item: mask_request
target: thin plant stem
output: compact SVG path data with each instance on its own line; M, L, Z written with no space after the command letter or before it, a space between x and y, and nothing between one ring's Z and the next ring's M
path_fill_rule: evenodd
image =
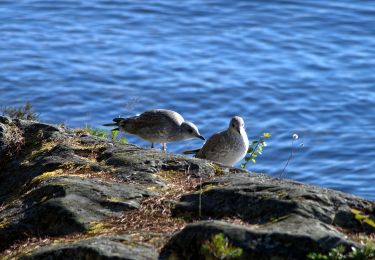
M199 189L199 194L198 209L198 213L200 219L202 215L202 192L203 194L202 185L202 179L200 171L199 174L199 181L200 181L199 185L200 191ZM187 173L189 176L190 172L190 165L188 165Z
M261 139L259 139L257 144L249 156L252 157L252 156L257 149L261 141Z
M199 200L199 218L203 217L202 216L202 192L203 194L202 185L202 178L200 174L200 185Z
M291 147L291 152L286 164L285 165L279 177L279 178L283 178L282 177L287 167L293 156L294 146L293 147L295 139L293 137Z

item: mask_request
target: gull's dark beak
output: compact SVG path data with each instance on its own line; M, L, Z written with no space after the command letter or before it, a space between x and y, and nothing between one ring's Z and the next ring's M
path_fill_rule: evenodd
M241 133L241 127L237 127L239 128L236 128L236 130L240 135Z
M203 140L204 140L206 139L202 136L201 135L197 136L197 137Z

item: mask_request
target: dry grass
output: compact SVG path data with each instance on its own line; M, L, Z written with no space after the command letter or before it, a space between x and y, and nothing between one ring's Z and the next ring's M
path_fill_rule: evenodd
M3 202L0 206L0 212L1 212L7 208L6 204L4 203Z
M24 106L16 107L0 107L0 113L1 111L2 115L7 116L11 118L17 119L21 119L28 120L37 121L39 117L39 114L34 112L32 106L30 102L26 102Z
M98 148L97 150L89 149L75 149L74 152L77 155L81 157L86 158L92 161L96 161L97 156L105 149L102 148Z
M89 236L84 236L81 234L72 234L67 236L59 237L29 237L25 240L19 241L14 244L9 248L0 254L0 259L4 260L7 259L19 259L20 256L28 254L30 252L42 247L54 244L74 242L74 241L78 241L82 239L89 238Z
M186 224L185 220L178 218L173 218L171 215L171 209L175 202L185 193L194 191L197 184L198 184L199 180L195 178L191 178L183 173L177 172L162 172L157 175L169 180L167 187L163 188L159 190L160 196L150 197L143 200L139 209L126 212L122 217L118 218L108 219L105 221L107 228L105 228L105 232L110 231L133 233L133 232L140 233L145 233L149 232L158 233L172 233L182 228Z
M4 138L3 138L5 146L5 154L0 159L0 173L4 167L5 169L5 167L9 161L13 160L22 150L25 146L25 142L24 133L19 127L12 123L7 126Z
M30 237L25 240L19 241L14 244L9 248L0 254L0 259L3 260L14 259L18 259L23 256L27 255L36 250L43 247L53 245L72 243L99 236L97 234L81 233L76 233L65 236L59 237ZM150 233L136 232L128 234L132 244L137 243L149 245L153 245L159 251L165 244L170 236L158 233ZM111 233L111 235L115 235L115 233Z
M348 229L336 226L335 228L340 232L346 235L346 236L354 241L359 242L366 240L368 240L375 244L375 234L374 232L370 233L363 232L355 233L352 231Z
M243 226L254 229L261 227L261 225L257 224L250 224L247 222L238 217L225 217L219 220L227 222L229 223Z
M7 147L7 151L6 155L8 158L12 158L19 154L23 148L25 144L24 132L18 127L14 124L10 124L9 126L8 124L7 131L5 136L5 140Z

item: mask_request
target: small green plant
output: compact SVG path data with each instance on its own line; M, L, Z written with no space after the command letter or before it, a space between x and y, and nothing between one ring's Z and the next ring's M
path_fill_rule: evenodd
M338 260L343 259L345 252L345 247L343 246L339 246L337 247L332 249L327 255L320 253L311 253L307 255L308 259L315 260Z
M208 240L203 243L200 249L200 253L208 260L219 259L234 259L238 258L243 254L243 250L241 248L230 245L228 240L224 235L223 233L219 233L212 236L211 240Z
M307 258L311 260L366 260L375 259L375 244L369 241L363 242L362 240L363 247L358 249L359 248L353 247L352 246L351 251L347 252L346 251L344 246L339 246L331 250L328 254L316 253L311 253L307 255Z
M94 136L104 138L109 138L107 131L98 128L94 128L87 126L85 128L88 133ZM124 144L128 143L126 138L124 137L122 138L118 137L118 130L113 130L111 131L111 135L110 137L112 141L118 141L123 144Z
M252 141L250 147L248 148L247 155L245 158L245 162L241 164L241 168L246 168L248 162L256 163L256 157L257 159L258 155L261 155L262 153L265 146L266 148L267 144L265 141L265 139L267 139L271 137L272 136L268 133L262 133L264 134L260 136L258 140L256 140Z
M111 133L111 139L114 140L117 138L118 134L118 130L112 130Z
M121 144L124 144L128 143L126 138L125 137L119 138L118 136L118 132L120 131L116 130L112 130L111 133L111 140L116 141L114 140L119 140Z
M104 130L103 130L96 128L86 127L86 129L88 132L90 134L97 137L107 138L108 136L106 131Z
M7 116L14 119L19 119L37 121L39 118L39 114L34 112L33 113L33 108L30 102L26 102L25 105L18 107L1 107L0 109L1 113L3 116Z

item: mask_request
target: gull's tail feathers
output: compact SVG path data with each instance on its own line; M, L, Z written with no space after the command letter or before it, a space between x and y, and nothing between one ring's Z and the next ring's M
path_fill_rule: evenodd
M200 150L201 149L196 149L194 150L188 150L183 152L183 154L197 154Z
M102 126L117 126L117 123L108 123L106 124L102 124Z

